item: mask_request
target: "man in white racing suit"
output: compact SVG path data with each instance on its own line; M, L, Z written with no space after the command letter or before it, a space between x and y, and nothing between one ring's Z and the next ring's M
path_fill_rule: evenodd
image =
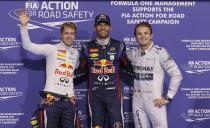
M76 49L72 48L72 44L74 41L76 34L76 24L69 22L63 23L61 27L61 39L60 43L54 45L48 44L40 44L32 43L29 37L27 26L30 18L25 9L21 9L19 13L19 17L21 25L20 29L23 46L23 48L33 53L40 55L44 55L46 58L46 81L44 91L44 96L45 102L50 105L46 108L46 115L43 117L47 117L47 123L43 125L46 128L60 128L61 125L64 128L74 128L75 112L75 98L73 80L73 76L74 70L78 64L79 54Z
M128 58L130 59L133 66L135 76L134 81L134 90L133 101L132 106L134 119L136 128L150 128L150 121L152 124L153 128L168 128L167 119L166 105L172 100L178 89L182 79L181 73L178 67L174 61L165 49L156 45L152 41L153 36L152 29L151 25L147 22L141 22L135 27L134 34L136 38L140 45L140 47L127 51ZM168 91L166 96L163 96L164 72L165 70L171 77Z

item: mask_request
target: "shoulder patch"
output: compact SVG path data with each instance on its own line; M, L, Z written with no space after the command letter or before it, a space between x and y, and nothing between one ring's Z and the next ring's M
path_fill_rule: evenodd
M155 45L154 48L156 48L158 50L163 50L164 48L157 45Z
M157 45L154 45L155 52L158 54L159 54L166 49Z

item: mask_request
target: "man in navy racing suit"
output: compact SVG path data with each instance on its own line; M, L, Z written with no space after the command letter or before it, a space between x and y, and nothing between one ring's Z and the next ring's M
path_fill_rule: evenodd
M122 101L120 83L120 78L119 74L120 70L120 66L126 68L128 64L125 52L126 47L124 43L111 38L109 34L111 30L110 18L105 14L101 14L95 17L95 23L96 39L88 43L84 43L81 52L81 67L87 67L89 74L89 81L88 79L89 87L89 106L91 118L91 127L96 128L105 128L106 120L107 119L107 123L109 128L123 128L122 107Z

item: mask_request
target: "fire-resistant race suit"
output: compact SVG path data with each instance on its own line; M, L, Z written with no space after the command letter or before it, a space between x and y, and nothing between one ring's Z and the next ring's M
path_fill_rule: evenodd
M87 66L89 73L89 82L88 80L89 86L89 106L91 118L91 127L101 126L105 127L105 121L107 116L109 128L113 128L117 127L122 128L123 124L122 117L123 117L122 108L122 104L120 83L120 79L119 75L120 65L121 65L126 67L128 63L125 52L125 44L116 40L110 38L106 45L100 45L96 40L86 43L84 43L81 52L81 62L80 62L83 67Z
M46 56L46 82L45 86L44 91L52 97L46 97L48 98L53 98L54 102L49 105L46 109L46 112L44 117L47 117L47 123L45 124L45 128L57 128L59 124L58 123L61 119L61 121L63 128L74 128L75 109L74 103L70 102L69 98L74 96L73 74L74 70L78 64L79 54L77 50L72 48L73 47L67 47L62 41L59 43L55 45L45 44L38 44L32 43L29 37L27 28L26 27L22 27L20 28L21 34L21 36L23 44L23 48L33 53Z
M150 121L151 121L153 128L166 128L168 127L167 122L167 117L166 106L162 106L161 108L155 107L153 102L155 99L163 97L164 72L165 70L171 77L169 88L167 93L167 97L171 99L173 98L177 91L179 87L182 77L181 73L178 67L174 61L170 56L166 50L166 49L160 47L152 44L150 48L148 50L144 51L140 48L135 48L129 51L126 51L127 54L129 59L130 59L133 66L133 69L135 73L134 86L133 107L133 113L135 124L135 128L150 128Z

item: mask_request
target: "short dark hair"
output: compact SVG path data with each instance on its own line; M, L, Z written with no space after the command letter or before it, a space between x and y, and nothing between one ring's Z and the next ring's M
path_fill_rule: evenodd
M61 27L60 32L63 33L65 27L68 27L74 29L76 33L77 29L76 24L72 22L66 22L62 24Z
M153 32L152 33L152 28L151 24L150 24L147 22L142 22L138 23L135 27L134 32L135 37L136 35L136 31L138 27L148 27L150 31L151 35Z

